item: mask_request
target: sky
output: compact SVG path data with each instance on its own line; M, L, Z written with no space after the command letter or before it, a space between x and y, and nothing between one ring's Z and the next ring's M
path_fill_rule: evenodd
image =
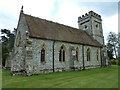
M106 41L108 33L112 31L113 32L118 33L118 1L120 0L0 0L0 30L3 29L8 29L12 31L15 29L13 28L17 28L18 20L19 20L19 16L22 5L24 6L23 10L25 14L27 14L44 19L50 20L51 21L56 22L69 26L73 27L78 28L78 17L83 15L83 14L87 13L92 10L100 15L101 15L102 19L103 35L104 33L105 41Z

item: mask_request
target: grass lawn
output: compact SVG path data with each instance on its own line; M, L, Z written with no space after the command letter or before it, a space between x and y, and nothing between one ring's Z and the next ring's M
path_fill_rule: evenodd
M73 72L74 71L66 72L59 72L46 74L38 75L28 76L30 77L24 76L10 76L9 71L3 70L2 73L3 73L2 86L4 88L118 88L118 66L108 66L110 67L102 68L98 68L94 69L84 70Z
M1 90L2 86L2 69L0 67L0 90Z

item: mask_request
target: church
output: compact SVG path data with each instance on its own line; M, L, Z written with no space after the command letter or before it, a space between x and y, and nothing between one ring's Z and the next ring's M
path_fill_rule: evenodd
M105 57L104 43L104 39L102 25L102 21L101 16L96 13L92 11L90 11L84 15L78 17L78 23L79 29L68 26L54 22L36 17L29 15L25 14L21 8L17 29L14 46L13 53L11 60L11 73L14 74L23 74L28 75L49 73L56 72L70 71L74 71L88 69L94 68L101 67L108 65L108 62Z

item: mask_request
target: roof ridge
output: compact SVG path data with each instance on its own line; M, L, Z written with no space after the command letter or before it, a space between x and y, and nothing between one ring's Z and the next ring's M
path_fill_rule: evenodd
M85 32L86 31L73 27L72 27L68 25L62 24L58 22L56 22L49 20L38 17L26 14L23 14L37 19L39 19L44 20L48 22L50 22L61 25L66 27L75 29L81 31Z

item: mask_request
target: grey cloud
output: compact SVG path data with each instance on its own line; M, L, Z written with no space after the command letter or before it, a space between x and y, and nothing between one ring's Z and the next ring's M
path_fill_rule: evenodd
M109 16L111 16L117 13L118 11L118 3L116 2L81 2L76 5L82 6L88 8L90 9L88 10L93 10L97 11L101 14L108 17Z
M12 15L10 14L0 13L0 29L8 28L13 29L14 26L15 28L16 22L16 18Z

